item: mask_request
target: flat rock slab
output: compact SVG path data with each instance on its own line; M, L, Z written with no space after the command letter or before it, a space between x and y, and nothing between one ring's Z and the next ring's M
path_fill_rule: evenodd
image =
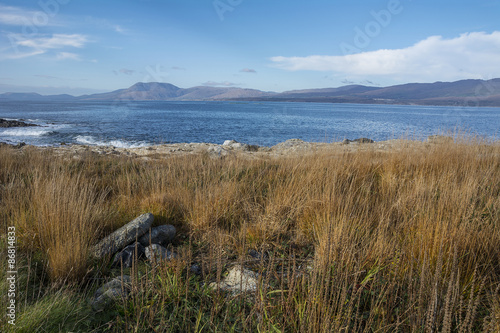
M138 241L142 246L146 247L152 244L156 244L165 245L173 241L175 237L176 233L176 228L172 225L162 225L151 229L151 231L140 237Z
M150 229L154 219L153 214L147 213L140 216L135 219L109 235L99 242L94 248L93 254L97 258L101 258L112 255L116 253L145 234Z
M218 285L215 282L210 284L209 286L214 289L219 288L224 291L228 291L234 294L242 293L247 292L254 292L257 290L258 282L258 274L254 272L237 265L232 268L228 273L224 280Z

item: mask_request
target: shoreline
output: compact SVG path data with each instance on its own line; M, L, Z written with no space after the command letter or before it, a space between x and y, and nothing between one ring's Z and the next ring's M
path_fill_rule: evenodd
M166 158L171 156L207 154L211 157L218 158L237 156L251 158L305 155L320 152L340 153L366 151L379 152L385 152L398 151L406 148L419 149L427 149L433 146L445 143L458 143L452 136L432 135L423 140L403 139L394 139L382 141L375 141L364 138L327 143L323 142L307 142L300 139L290 139L272 146L263 146L251 145L227 139L223 144L205 143L179 143L154 145L142 147L124 148L109 146L99 146L80 144L68 144L57 146L35 146L22 143L16 144L0 143L0 147L6 146L21 150L29 148L45 151L49 150L64 155L68 154L76 156L87 153L114 156L123 156L147 159L157 159ZM498 144L499 140L488 143Z

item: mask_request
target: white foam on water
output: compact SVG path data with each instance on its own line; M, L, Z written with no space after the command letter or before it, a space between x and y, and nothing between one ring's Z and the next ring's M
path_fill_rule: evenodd
M0 133L0 135L7 136L25 137L26 136L41 136L53 132L53 128L45 128L23 127L18 127L16 128L11 128L4 130Z
M75 141L81 144L87 145L104 146L112 146L118 148L136 148L145 147L149 145L144 142L129 142L122 140L116 140L104 141L98 140L91 136L80 136L80 135L75 137Z

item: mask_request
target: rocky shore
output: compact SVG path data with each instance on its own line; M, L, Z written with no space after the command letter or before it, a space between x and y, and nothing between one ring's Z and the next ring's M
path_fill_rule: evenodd
M30 127L39 126L34 124L28 123L26 123L22 121L11 120L1 119L0 117L0 128L4 128L21 127Z
M377 142L367 138L360 138L352 140L346 139L341 142L326 143L322 142L308 142L298 139L291 139L270 147L245 144L232 140L226 140L223 144L203 143L185 143L165 144L134 148L121 148L110 146L98 146L74 144L65 144L53 147L35 147L35 149L46 150L52 150L62 155L72 155L76 160L83 154L91 154L117 156L124 156L149 160L166 158L170 156L189 155L201 155L206 154L213 158L224 158L232 156L237 156L251 159L256 158L304 155L321 152L340 153L365 151L382 152L398 151L407 148L416 149L426 149L438 144L453 142L453 137L435 135L429 137L424 141L404 139L396 139ZM19 144L11 147L27 149L29 145Z

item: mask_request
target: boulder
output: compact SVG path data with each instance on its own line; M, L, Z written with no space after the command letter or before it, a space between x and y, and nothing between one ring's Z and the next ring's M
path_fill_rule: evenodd
M208 153L211 158L222 158L226 156L230 153L227 149L222 147L223 146L212 146L207 149L207 151Z
M260 252L254 249L250 249L248 252L248 255L255 259L260 260L265 260L269 259L269 258L268 254L264 252Z
M112 255L119 251L142 236L150 229L154 219L153 214L147 213L140 216L135 219L109 235L99 242L94 248L93 253L96 258L101 258Z
M120 267L127 268L132 267L133 262L137 259L144 257L145 253L145 248L141 244L136 242L136 243L130 245L126 247L120 252L116 254L113 260L112 265L114 267Z
M22 127L28 127L37 126L39 125L28 123L26 123L22 121L12 120L0 119L0 128Z
M227 291L235 294L247 292L253 292L257 290L258 282L258 274L254 272L244 268L240 265L236 265L230 270L224 280L218 285L214 282L208 286L214 289L218 288L224 291Z
M177 258L176 254L168 250L164 247L157 244L153 244L145 248L145 254L148 259L152 261L171 260Z
M374 143L375 141L371 139L367 138L359 138L354 140L351 142L364 143Z
M176 228L172 225L162 225L157 227L153 228L147 233L139 238L139 242L142 246L146 247L152 244L156 244L165 245L173 241L175 237L176 233Z
M94 311L98 312L102 311L111 306L117 301L123 298L127 297L130 287L131 280L129 276L125 275L121 277L116 278L105 284L95 292L91 305L91 306Z
M236 141L234 140L225 140L223 144L223 146L230 146L239 142Z
M352 141L348 139L344 139L342 142L342 144L348 144Z
M196 275L202 275L203 271L201 266L200 265L195 263L196 264L192 264L189 269L190 272Z

